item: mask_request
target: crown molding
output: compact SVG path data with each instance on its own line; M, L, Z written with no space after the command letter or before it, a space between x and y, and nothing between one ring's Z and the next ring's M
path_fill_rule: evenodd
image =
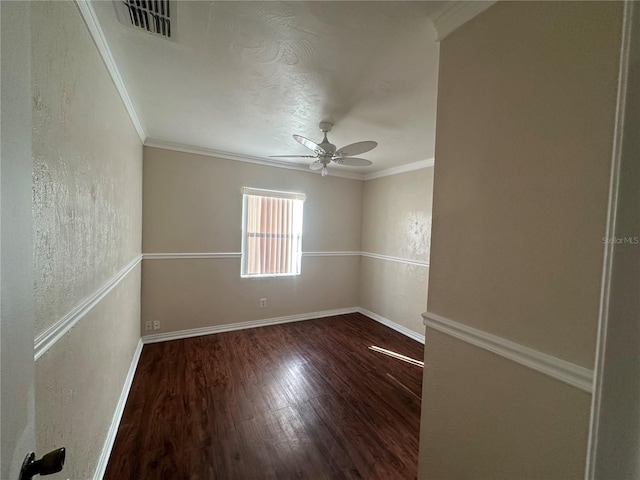
M458 28L496 3L496 1L480 1L449 1L433 15L432 20L437 33L437 41L441 41Z
M146 134L138 117L121 75L117 67L108 45L102 29L97 18L95 11L89 0L75 0L75 3L96 46L120 96L125 108L142 143L146 141Z
M393 175L404 173L434 166L434 158L424 160L408 164L379 171L364 175L364 180L370 180Z
M307 166L294 164L252 156L222 151L217 150L204 147L195 146L153 139L147 139L143 144L148 147L157 148L218 158L238 161L266 166L295 170L312 174L317 174L317 172L311 171ZM330 167L329 172L329 176L345 178L357 180L364 180L366 175L339 171Z
M317 174L317 172L312 171L306 166L246 155L216 150L214 149L149 138L143 144L147 147L156 148L217 158L261 165L300 171L306 173ZM331 176L364 181L373 179L417 170L434 166L434 158L424 160L367 174L361 174L339 171L329 168L329 176Z
M195 154L274 167L301 171L307 173L316 173L309 170L307 166L288 163L280 161L178 143L148 138L133 105L132 101L109 47L94 9L89 0L75 0L75 3L96 46L136 131L144 146ZM444 28L454 24L454 19L467 18L463 22L448 30L446 34L496 2L488 1L469 2L461 1L455 1L446 4L435 16L434 23L438 32L438 41L445 37L440 34L440 25ZM365 181L434 166L434 158L405 165L367 174L361 174L329 169L329 176Z

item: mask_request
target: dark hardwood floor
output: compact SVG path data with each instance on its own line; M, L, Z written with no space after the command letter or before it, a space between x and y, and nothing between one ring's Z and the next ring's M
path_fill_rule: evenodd
M422 361L422 345L359 314L351 314L327 318L245 330L148 345L144 347L104 479L242 479L416 479L417 465L422 368L370 349L376 346Z

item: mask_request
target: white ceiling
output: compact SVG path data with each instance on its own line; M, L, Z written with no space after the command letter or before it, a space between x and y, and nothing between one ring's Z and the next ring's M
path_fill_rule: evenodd
M251 157L266 158L270 155L313 153L294 141L291 135L296 133L320 143L319 121L326 120L336 124L328 139L339 147L358 141L375 140L380 144L376 149L361 156L374 162L372 166L363 168L333 167L347 172L370 173L433 158L434 152L438 48L435 31L429 17L440 5L436 2L247 2L243 1L213 2L182 1L178 3L176 37L174 42L127 27L118 22L114 5L109 1L93 1L92 6L137 115L149 142L167 142ZM291 163L308 164L312 161L295 160Z

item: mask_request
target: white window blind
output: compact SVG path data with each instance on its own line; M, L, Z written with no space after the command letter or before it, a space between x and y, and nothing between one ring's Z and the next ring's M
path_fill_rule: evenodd
M242 266L241 277L296 275L300 274L301 262L302 226L304 194L255 189L246 187L243 190L243 223Z

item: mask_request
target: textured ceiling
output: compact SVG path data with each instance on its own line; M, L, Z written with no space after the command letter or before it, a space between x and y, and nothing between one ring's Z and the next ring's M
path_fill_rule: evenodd
M113 4L108 1L94 1L92 5L138 116L149 139L261 158L281 154L307 154L312 153L295 142L290 135L297 133L317 142L322 141L317 122L327 120L336 124L328 139L339 147L362 140L376 140L379 148L362 155L375 163L367 168L334 167L347 171L368 173L432 158L434 151L438 48L435 31L428 17L437 4L426 2L178 2L176 41L170 41L124 26L118 22ZM311 161L291 160L303 164Z

